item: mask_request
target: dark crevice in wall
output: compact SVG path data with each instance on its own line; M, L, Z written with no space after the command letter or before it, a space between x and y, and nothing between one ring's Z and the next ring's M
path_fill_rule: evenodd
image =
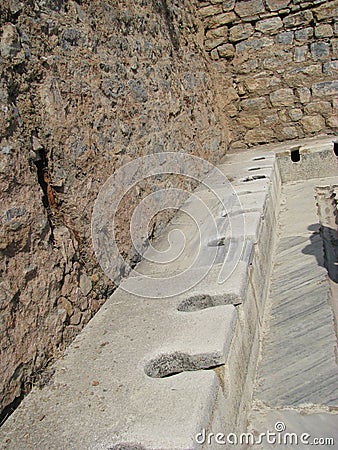
M37 171L37 176L38 182L41 188L43 193L42 200L43 205L47 212L47 216L50 227L51 232L50 239L50 243L53 244L54 242L54 236L53 232L54 226L52 220L52 214L51 209L56 207L54 195L49 183L48 166L48 162L46 153L45 149L41 149L37 152L38 158L34 161Z
M20 396L16 397L10 404L6 406L0 414L0 427L1 427L20 404L24 398L25 394L23 389L21 389L21 392Z
M167 27L171 42L176 52L177 51L179 50L179 41L174 28L173 20L172 15L168 6L167 1L168 0L153 0L154 7L157 12L163 16Z

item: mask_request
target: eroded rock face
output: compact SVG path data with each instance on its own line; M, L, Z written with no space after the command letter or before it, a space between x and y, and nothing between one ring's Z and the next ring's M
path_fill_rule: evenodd
M117 169L130 160L143 155L164 151L184 151L217 162L225 150L224 125L207 60L199 46L202 41L190 2L152 1L134 0L116 1L46 1L24 2L12 0L1 2L0 66L1 70L0 93L0 181L1 197L0 220L1 245L0 292L0 397L2 410L34 384L49 381L42 373L47 364L56 357L88 321L113 290L114 284L104 276L95 258L91 243L90 224L93 203L102 184ZM118 223L119 242L125 255L131 260L129 232L129 214L142 197L152 190L158 181L151 179L132 193ZM152 236L165 220L166 216L154 220ZM190 188L190 184L180 180L176 186ZM218 89L223 90L218 79Z

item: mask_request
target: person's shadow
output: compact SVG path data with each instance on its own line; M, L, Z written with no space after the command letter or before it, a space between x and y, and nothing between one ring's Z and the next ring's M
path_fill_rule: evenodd
M318 265L326 268L329 278L336 283L338 283L338 233L337 229L330 228L319 224L311 224L307 229L313 232L310 238L310 244L305 247L302 251L303 254L312 255L316 258Z

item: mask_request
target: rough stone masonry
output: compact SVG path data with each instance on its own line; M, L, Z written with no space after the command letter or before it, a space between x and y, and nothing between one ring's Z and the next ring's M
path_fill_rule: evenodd
M337 78L338 66L338 1L315 0L311 1L297 0L271 0L223 1L199 1L199 15L202 19L205 31L205 48L211 58L229 79L229 86L224 95L224 103L228 113L233 119L230 125L232 150L243 149L258 143L291 139L327 132L338 131L338 82ZM226 60L225 65L219 63Z

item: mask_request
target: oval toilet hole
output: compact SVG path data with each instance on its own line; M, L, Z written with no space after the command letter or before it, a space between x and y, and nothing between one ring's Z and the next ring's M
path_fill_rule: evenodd
M194 312L209 308L223 305L236 304L241 300L235 295L231 294L219 295L212 296L207 294L195 294L185 299L178 305L177 310L181 312Z
M252 175L254 176L250 176L243 179L242 181L245 182L255 181L255 180L267 178L267 176L265 175Z
M218 353L210 353L191 355L179 351L177 352L160 354L147 363L144 370L145 370L146 375L152 378L164 378L178 374L184 371L194 371L204 369L211 369L224 364L223 360L223 355L219 355Z

